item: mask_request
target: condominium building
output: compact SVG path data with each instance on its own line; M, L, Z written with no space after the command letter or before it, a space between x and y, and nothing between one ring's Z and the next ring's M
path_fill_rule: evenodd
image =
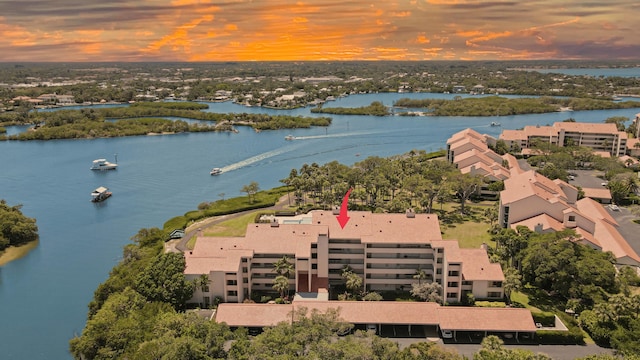
M530 153L534 146L546 143L562 147L570 145L574 145L587 147L601 153L616 157L625 155L627 148L627 134L623 131L618 131L616 124L610 123L589 123L567 122L557 122L550 126L526 126L521 130L504 130L498 139L505 141L509 147L519 147L523 150L523 154Z
M417 214L409 210L404 214L378 214L360 211L349 212L350 220L342 229L333 211L314 211L294 221L274 219L271 223L249 224L244 237L215 237L199 236L193 250L185 254L186 266L185 273L188 279L195 279L206 273L210 281L210 286L197 289L191 302L209 304L215 296L226 302L243 302L255 291L273 292L274 263L286 256L295 269L289 280L289 287L292 292L317 292L327 288L331 293L336 286L345 284L341 276L344 267L348 266L363 279L365 291L409 291L418 280L414 277L420 268L426 276L422 281L437 282L443 287L442 295L446 302L453 303L460 302L467 293L472 293L476 299L500 299L504 296L503 285L504 277L499 264L490 262L485 249L460 249L456 240L442 240L437 214Z
M499 223L504 227L514 229L518 226L525 226L534 231L541 233L560 231L564 229L574 229L580 238L576 240L601 251L611 251L619 265L640 266L640 257L630 246L617 230L618 224L599 203L588 197L578 200L578 190L573 186L559 179L551 180L531 170L520 174L514 175L504 182L505 188L500 195Z

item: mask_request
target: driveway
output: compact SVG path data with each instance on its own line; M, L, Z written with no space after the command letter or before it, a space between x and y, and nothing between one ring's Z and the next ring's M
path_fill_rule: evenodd
M203 219L189 226L185 230L185 234L182 238L166 241L164 247L166 252L183 252L189 250L186 245L189 240L194 236L202 236L202 230L206 228L224 221L244 215L248 213L266 210L282 210L287 209L289 203L289 199L287 195L283 195L274 206L258 209L254 209L231 214L230 214Z

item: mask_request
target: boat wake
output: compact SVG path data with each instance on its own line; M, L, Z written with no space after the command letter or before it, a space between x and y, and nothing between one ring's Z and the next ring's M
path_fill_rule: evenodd
M300 147L301 146L288 146L266 152L246 159L227 166L221 168L223 173L239 169L253 164L275 156L288 152Z
M386 132L376 131L362 131L358 132L341 133L335 134L318 135L302 136L297 136L293 139L298 140L320 139L323 138L331 138L344 137L364 135L370 135L380 133L384 133Z

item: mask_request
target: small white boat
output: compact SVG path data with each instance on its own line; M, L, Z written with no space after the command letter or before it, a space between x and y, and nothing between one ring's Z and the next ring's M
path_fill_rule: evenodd
M489 125L494 126L500 126L502 125L498 122L494 122L496 121L490 123L492 124Z
M118 167L117 163L113 163L109 162L105 159L96 159L95 161L94 159L90 169L93 170L114 170Z
M104 187L100 187L96 189L91 193L92 198L91 201L94 202L100 202L105 200L111 196L112 196L112 192L108 191L108 188Z
M210 175L218 175L222 173L222 169L220 168L214 168L210 171Z
M296 138L292 135L287 135L286 137L285 135L285 140L293 140Z

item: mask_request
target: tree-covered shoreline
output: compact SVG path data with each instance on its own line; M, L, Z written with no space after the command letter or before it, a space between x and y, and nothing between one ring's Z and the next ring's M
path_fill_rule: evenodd
M394 102L394 107L401 108L415 108L428 109L428 114L435 116L498 116L513 115L536 114L570 110L574 111L619 109L636 108L640 107L640 101L630 101L618 102L610 100L598 99L545 97L533 98L508 98L497 96L489 96L487 97L474 97L464 98L458 97L452 100L440 99L415 99L403 98Z
M236 113L222 114L199 111L208 108L208 105L188 102L154 102L152 103L135 103L128 107L86 108L75 110L60 110L52 112L30 112L22 119L20 114L6 113L0 115L0 123L21 124L36 124L28 131L13 135L0 134L0 140L31 140L76 139L145 135L157 133L172 133L226 131L237 131L236 126L247 126L257 130L305 128L330 125L332 119L324 117L306 117L300 116ZM169 120L162 117L173 117L203 121L203 123L191 123L181 120ZM205 122L215 122L210 124Z
M21 212L22 205L9 206L3 198L0 202L0 255L8 246L19 246L39 239L38 230L35 219L26 216Z

